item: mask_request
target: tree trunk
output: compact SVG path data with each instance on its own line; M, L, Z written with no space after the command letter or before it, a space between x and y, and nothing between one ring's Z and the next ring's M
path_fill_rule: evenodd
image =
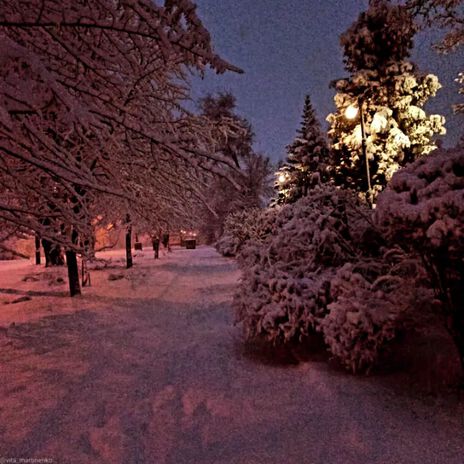
M60 266L64 265L64 260L60 245L54 244L48 240L42 238L42 248L43 246L46 262L46 267L53 266Z
M131 251L131 242L132 226L129 224L127 227L125 240L126 244L126 268L130 269L133 265L133 263Z
M154 259L158 259L159 257L159 246L160 242L158 238L154 238L152 244L153 242L154 258Z
M50 260L50 252L51 244L48 240L42 239L42 246L44 251L45 261L45 266L48 267L51 265Z
M76 252L72 250L68 250L66 253L66 262L68 271L68 275L70 294L71 297L81 294L79 279L79 270L78 268ZM71 237L72 243L77 244L78 242L78 233L74 228L71 233Z
M66 258L68 273L69 284L70 296L72 297L76 295L80 295L81 293L80 285L79 280L79 272L78 268L76 252L69 250L66 253Z
M40 245L40 238L38 234L36 234L35 237L35 263L36 265L40 265L41 264Z
M91 286L91 276L86 264L86 258L82 257L81 264L81 277L82 287Z

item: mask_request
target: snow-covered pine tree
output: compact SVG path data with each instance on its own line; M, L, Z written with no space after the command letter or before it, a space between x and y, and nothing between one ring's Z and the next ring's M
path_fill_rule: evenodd
M291 203L306 195L309 189L320 182L320 180L326 180L326 167L328 152L327 144L321 130L320 124L316 117L309 94L305 99L302 121L301 126L294 141L287 148L287 156L285 162L276 173L277 177L276 187L278 192L277 203Z
M434 135L445 133L444 118L439 115L427 115L422 106L441 88L437 77L431 74L425 75L419 72L416 65L408 60L413 43L415 28L411 15L404 6L394 5L385 0L372 0L369 7L340 38L344 51L346 69L351 73L350 77L333 83L337 92L334 98L337 111L326 118L330 125L329 134L333 149L333 175L337 184L367 193L368 187L365 159L362 152L361 112L364 119L366 150L368 156L373 198L380 192L397 169L421 156L429 153L435 148ZM348 119L346 111L352 107L354 118Z

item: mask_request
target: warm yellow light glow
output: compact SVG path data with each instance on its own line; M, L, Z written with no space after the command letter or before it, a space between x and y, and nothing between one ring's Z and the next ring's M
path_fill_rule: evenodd
M351 105L347 107L345 111L345 117L348 119L353 119L357 117L358 113L358 107L354 105Z
M278 182L281 183L282 183L286 180L286 176L282 173L281 173L278 178Z

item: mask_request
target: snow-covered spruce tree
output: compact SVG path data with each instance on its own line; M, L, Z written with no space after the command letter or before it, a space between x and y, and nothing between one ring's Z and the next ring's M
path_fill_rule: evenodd
M301 126L294 141L287 148L287 157L282 167L276 172L277 180L275 185L277 192L277 196L275 203L279 204L286 203L291 203L306 195L309 190L321 181L327 180L326 171L328 159L328 150L326 141L322 133L320 125L313 109L309 95L305 99Z
M344 51L346 69L350 72L350 77L333 83L337 93L334 98L337 111L326 118L330 125L329 134L333 149L333 176L338 184L366 193L368 189L365 159L362 152L362 133L361 116L364 123L367 155L374 199L384 187L396 170L419 157L429 153L435 148L434 135L445 133L443 116L437 115L427 115L422 106L441 88L436 75L424 75L419 72L416 65L408 60L416 28L408 11L404 6L393 5L385 0L373 0L369 7L340 38ZM352 120L347 117L347 108L352 108Z
M456 148L447 150L441 149L403 169L396 173L386 190L379 196L376 213L380 225L385 228L387 237L407 250L421 257L437 295L442 300L446 325L459 351L461 362L464 370L464 181L464 144Z

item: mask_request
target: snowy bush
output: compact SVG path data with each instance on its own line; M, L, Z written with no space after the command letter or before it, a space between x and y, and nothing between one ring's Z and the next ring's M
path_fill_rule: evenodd
M331 187L322 187L316 189L308 196L291 205L286 205L278 210L275 217L270 218L269 228L273 232L260 242L249 240L239 256L243 271L242 280L234 300L238 321L242 322L248 338L261 336L272 342L285 341L304 335L318 327L320 321L327 313L327 306L330 302L330 281L334 277L337 268L347 262L356 261L361 254L360 245L370 226L365 216L370 213L362 208L351 193Z
M268 220L273 214L274 210L264 210L257 208L253 208L230 214L226 219L224 225L224 233L215 245L218 252L225 256L236 256L247 241L251 240L259 242L267 235L271 232L269 228Z
M353 371L369 370L378 359L386 343L392 339L416 302L430 299L430 294L419 286L414 291L418 279L423 277L421 263L398 248L388 248L371 220L372 211L364 206L352 192L329 186L320 186L293 204L285 205L267 217L266 235L261 236L259 241L251 238L244 244L238 256L239 263L243 271L242 279L234 299L237 319L243 326L247 339L262 338L274 344L302 338L315 331L321 332L329 350L347 368Z
M388 259L389 250L382 259L364 259L355 264L347 263L339 269L330 284L330 295L332 302L327 306L328 314L321 322L320 328L331 353L348 369L355 373L361 370L368 371L377 361L386 343L394 338L399 328L403 327L410 310L417 304L423 304L431 296L427 289L416 285L422 273L420 263L402 254L395 260Z
M437 295L442 300L448 327L460 353L462 363L464 368L464 188L464 146L453 149L436 151L428 157L419 160L395 174L388 188L380 195L376 212L379 224L384 227L387 237L399 244L406 250L414 252L421 257Z

